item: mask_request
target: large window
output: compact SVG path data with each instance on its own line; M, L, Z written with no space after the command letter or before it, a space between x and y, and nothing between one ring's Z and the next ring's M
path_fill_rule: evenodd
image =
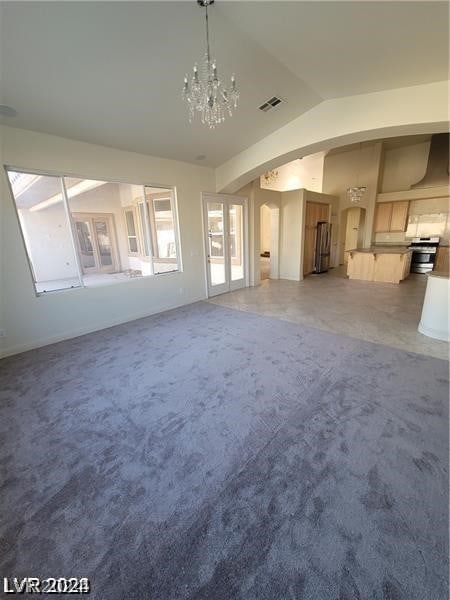
M36 288L38 294L75 287L106 284L146 276L179 270L179 256L174 189L119 183L71 177L28 173L16 170L7 169L9 179Z

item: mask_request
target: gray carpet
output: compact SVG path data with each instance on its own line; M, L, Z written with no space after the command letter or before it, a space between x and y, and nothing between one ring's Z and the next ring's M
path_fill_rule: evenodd
M100 600L244 599L273 600L438 600L447 598L448 462L448 362L205 303L199 303L0 361L1 513L0 576L90 577L93 597Z

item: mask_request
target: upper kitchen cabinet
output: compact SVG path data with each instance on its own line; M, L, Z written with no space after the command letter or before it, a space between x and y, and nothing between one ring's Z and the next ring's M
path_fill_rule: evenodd
M408 201L401 201L392 203L392 212L390 226L390 232L401 232L406 231L407 226L407 222L409 203Z
M401 232L406 231L409 203L408 201L400 201L396 202L385 202L377 204L375 219L375 233L392 232Z

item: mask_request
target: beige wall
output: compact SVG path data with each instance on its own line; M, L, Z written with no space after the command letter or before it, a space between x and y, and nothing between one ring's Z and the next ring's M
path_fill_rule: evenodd
M280 229L280 278L293 280L297 281L301 279L301 269L302 245L301 236L303 217L303 190L293 190L295 191L283 192L281 196Z
M369 247L372 242L372 234L374 213L379 184L382 155L382 142L377 142L363 144L341 152L334 151L325 157L324 168L323 191L329 194L338 196L339 202L338 226L339 230L343 224L343 211L353 205L347 196L347 187L364 185L368 188L359 206L366 208L363 243L364 247Z
M269 208L278 208L281 203L281 193L272 191L261 189L259 183L259 178L240 189L236 194L240 196L245 196L248 200L249 232L249 281L250 285L257 285L260 281L260 264L261 242L261 207L266 204Z
M150 183L176 186L177 192L183 272L167 274L155 277L139 278L109 286L68 290L36 297L18 223L4 173L1 174L1 215L0 256L2 265L0 329L5 330L6 336L0 339L0 353L5 354L16 352L105 327L201 299L206 297L205 266L201 208L201 192L214 190L214 170L183 163L94 145L58 137L1 126L0 130L2 159L5 164L19 168L79 175L87 178L127 182L139 184Z
M401 191L409 189L411 185L419 181L425 174L428 158L430 142L425 141L420 143L403 146L398 148L386 149L384 153L383 167L380 188L380 192L388 192Z

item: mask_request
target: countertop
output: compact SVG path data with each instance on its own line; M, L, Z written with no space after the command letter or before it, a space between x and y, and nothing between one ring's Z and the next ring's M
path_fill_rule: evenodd
M360 253L377 254L405 254L413 251L411 249L403 246L394 247L390 246L376 246L378 247L365 248L350 250L349 253L356 252Z

